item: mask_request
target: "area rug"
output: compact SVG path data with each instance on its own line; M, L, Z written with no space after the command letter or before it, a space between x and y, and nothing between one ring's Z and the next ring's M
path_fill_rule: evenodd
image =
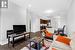
M49 48L52 42L47 42L49 41L44 40L45 47L44 45L40 50L46 50L46 48ZM30 43L29 45L28 43L27 47L22 48L21 50L29 50ZM37 50L32 48L31 48L31 50ZM34 43L31 43L32 46Z

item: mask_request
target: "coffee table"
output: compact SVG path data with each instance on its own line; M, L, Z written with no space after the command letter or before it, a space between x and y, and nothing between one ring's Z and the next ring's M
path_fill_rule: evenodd
M31 39L30 40L30 50L31 50L31 46L32 48L31 43L32 42L34 42L36 45L37 49L35 50L40 50L40 47L41 41L44 45L44 39L40 37L35 37Z

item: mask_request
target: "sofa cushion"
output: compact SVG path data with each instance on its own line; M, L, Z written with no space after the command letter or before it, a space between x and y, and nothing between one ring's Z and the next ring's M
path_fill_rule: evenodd
M58 41L68 45L70 45L71 38L70 40L69 38L62 36L58 36L56 39L56 41Z
M54 41L52 44L52 47L54 47L64 50L71 50L71 47L70 46L58 41Z

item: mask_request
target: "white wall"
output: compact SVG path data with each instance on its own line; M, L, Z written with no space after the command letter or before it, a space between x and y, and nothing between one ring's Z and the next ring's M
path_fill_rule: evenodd
M75 32L75 0L73 0L72 6L70 8L67 18L67 29L69 30L67 30L69 34L73 34L71 33Z
M31 31L34 32L40 31L40 20L39 16L33 14L31 20Z
M36 15L33 11L32 13L28 8L27 11L28 9L27 14L28 18L27 16L26 20L27 18L26 22L27 21L26 25L27 23L27 31L30 32L30 31L33 32L40 31L40 16Z
M43 15L44 13L44 11L49 10L53 10L53 15L60 13L59 14L61 13L62 14L67 11L72 0L33 0L30 2L31 6L31 10L39 14L39 15ZM45 15L47 15L46 13ZM50 13L49 12L49 14L50 14Z
M1 7L0 9L0 35L1 33ZM0 42L1 40L1 34L0 36ZM0 43L1 45L1 41Z
M26 9L23 9L26 7L21 7L20 5L16 4L18 2L14 3L16 2L11 2L15 0L8 0L8 8L2 8L1 11L1 31L0 35L2 36L1 42L3 43L1 44L6 43L7 43L7 38L6 37L7 33L6 32L7 30L11 30L13 25L17 24L18 25L22 24L25 25L26 25Z
M53 24L54 28L58 29L56 28L63 28L64 25L66 25L66 20L64 15L64 17L62 16L54 16L52 20L52 26Z

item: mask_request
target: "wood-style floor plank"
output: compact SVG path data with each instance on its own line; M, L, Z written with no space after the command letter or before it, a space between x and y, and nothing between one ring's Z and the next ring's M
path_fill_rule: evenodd
M8 44L1 46L0 44L0 50L19 50L26 46L28 43L27 41L21 41L23 42L16 43L14 47L14 49L10 43L9 47Z

